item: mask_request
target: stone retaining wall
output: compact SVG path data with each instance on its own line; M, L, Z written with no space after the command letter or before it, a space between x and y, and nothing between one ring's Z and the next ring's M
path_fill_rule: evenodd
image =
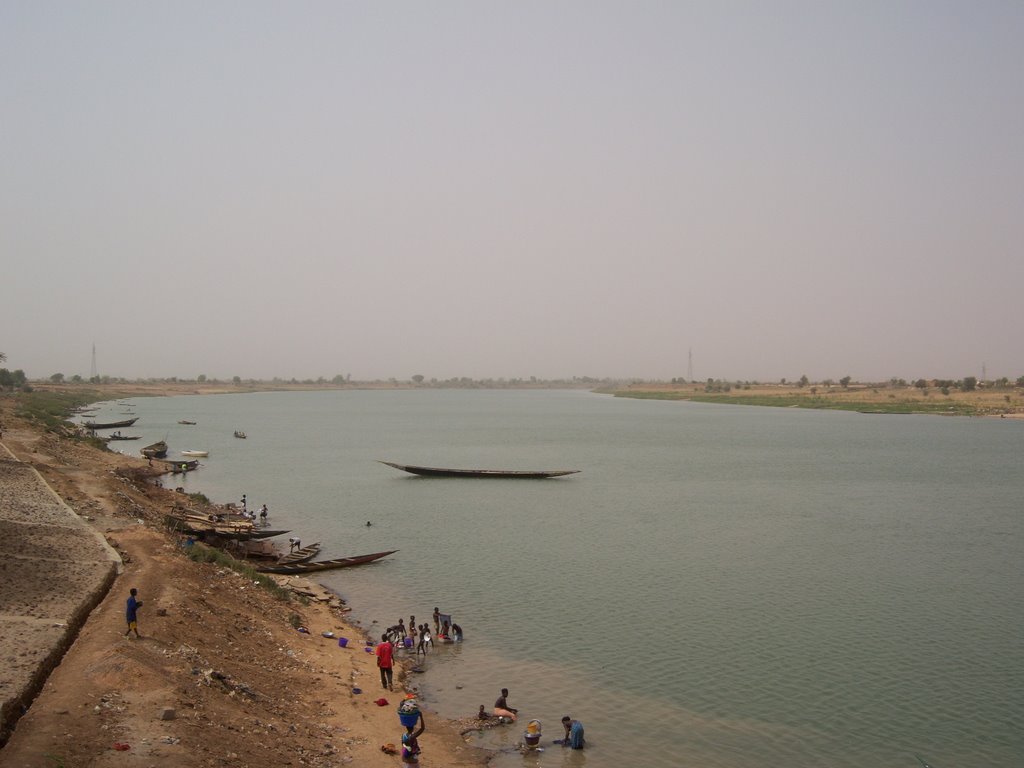
M14 724L41 689L50 671L55 667L74 640L92 609L105 597L117 574L121 560L100 534L61 500L32 466L10 458L0 457L0 747L7 740Z

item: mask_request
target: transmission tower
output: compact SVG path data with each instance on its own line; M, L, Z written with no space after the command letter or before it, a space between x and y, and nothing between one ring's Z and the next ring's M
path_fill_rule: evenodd
M90 370L90 380L95 379L97 376L96 352L95 343L93 343L92 346L91 369Z
M688 361L687 380L692 383L693 377L692 352L692 347L690 347L688 351Z

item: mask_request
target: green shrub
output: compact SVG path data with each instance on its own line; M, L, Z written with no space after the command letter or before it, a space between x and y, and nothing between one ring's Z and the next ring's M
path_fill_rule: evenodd
M222 550L204 544L200 542L195 542L188 549L188 557L196 562L209 563L233 570L254 583L265 589L277 598L286 601L290 601L292 596L290 591L280 586L267 574L260 573L249 563L237 559Z
M16 415L29 421L42 426L48 431L56 431L65 425L69 416L74 409L96 401L97 393L90 391L79 393L66 393L43 391L33 391L31 392L22 392L17 395Z

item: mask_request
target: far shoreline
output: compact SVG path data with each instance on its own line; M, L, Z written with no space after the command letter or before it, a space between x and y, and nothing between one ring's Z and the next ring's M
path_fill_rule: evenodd
M601 393L624 398L694 402L710 404L848 411L866 414L961 416L1024 419L1024 388L1015 386L977 388L968 391L904 385L851 385L847 387L835 386L780 384L776 385L756 384L737 386L718 384L656 385L638 383L624 387L595 390Z
M635 382L626 384L588 379L571 381L550 381L536 382L492 380L460 383L444 382L382 381L334 383L330 382L262 381L168 381L77 383L39 381L30 383L38 391L50 391L80 397L82 403L96 403L128 397L161 397L278 392L472 390L528 391L533 390L583 390L616 397L819 410L840 410L871 414L901 414L988 417L1024 420L1024 387L1013 384L979 383L972 388L926 385L920 381L912 385L905 382L825 384L725 382Z

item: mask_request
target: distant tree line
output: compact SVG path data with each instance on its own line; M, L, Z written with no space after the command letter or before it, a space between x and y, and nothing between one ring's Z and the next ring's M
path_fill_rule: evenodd
M528 378L486 378L454 377L446 379L430 378L429 383L423 374L414 374L404 383L395 378L358 382L364 384L387 384L400 387L409 385L442 388L496 388L580 386L605 387L621 385L622 380L585 376L574 376L569 379L538 379L535 375ZM953 389L968 392L983 388L993 389L1024 388L1024 376L1018 377L1012 385L1008 376L989 381L980 381L974 376L967 376L960 380L919 378L911 384L904 379L894 377L884 384L864 383L859 386L872 387L906 388L912 386L926 392L932 386L947 396ZM268 381L260 379L243 379L235 374L230 380L236 386L246 385L284 384L314 386L344 386L352 383L352 374L337 374L329 381L323 377L299 380L293 377L287 380L276 377ZM135 383L221 383L218 379L200 373L194 380L180 377L133 379L95 375L87 380L92 384ZM751 386L761 386L759 381L731 381L709 378L704 382L688 381L682 377L673 377L670 383L675 386L703 386L705 392L729 392L735 389L749 390ZM24 370L11 371L0 367L0 390L21 390L30 389ZM49 378L55 385L64 383L81 384L87 381L78 373L67 378L63 373L54 373ZM807 387L812 381L803 373L795 383L798 388ZM849 374L838 379L838 384L846 390L853 382ZM830 389L837 383L830 378L817 383ZM632 384L659 383L633 379ZM7 361L7 355L0 351L0 363ZM787 378L781 378L780 385L787 386ZM811 388L812 394L817 394L817 386Z
M920 378L910 383L905 379L894 377L885 382L855 383L859 386L874 388L886 387L895 389L913 387L926 391L930 387L938 389L946 394L955 389L965 392L975 391L981 389L1008 389L1013 387L1024 388L1024 375L1012 382L1007 376L987 381L980 381L976 376L967 376L960 380L942 379L929 380ZM728 392L734 389L748 389L752 386L762 386L760 381L731 381L709 377L705 382L688 381L683 377L674 377L669 382L675 386L702 386L706 392ZM836 381L832 379L824 379L816 384L830 389L837 383L844 389L848 389L854 383L851 376L846 375ZM802 389L812 383L805 373L798 379L792 382L784 377L779 380L779 386L795 386ZM813 387L811 392L816 393L819 387Z
M186 384L190 383L211 384L230 383L237 386L294 385L324 387L333 386L342 387L354 384L365 385L387 385L396 387L423 386L438 388L492 388L589 386L590 387L618 385L618 380L608 378L602 379L586 376L547 380L536 377L489 378L453 377L445 379L432 378L428 380L424 374L414 374L404 381L396 378L367 380L353 380L352 374L338 374L330 379L324 377L299 379L294 377L287 379L276 377L269 379L251 378L245 379L237 375L224 380L200 374L194 378L172 376L168 377L129 378L96 375L87 380L77 374L69 377L62 373L53 373L48 380L55 384ZM19 371L18 385L25 383L24 373Z
M30 390L25 373L20 369L14 371L10 371L6 368L0 368L0 390L9 389L26 389ZM0 352L0 362L5 362L7 358L6 353Z

